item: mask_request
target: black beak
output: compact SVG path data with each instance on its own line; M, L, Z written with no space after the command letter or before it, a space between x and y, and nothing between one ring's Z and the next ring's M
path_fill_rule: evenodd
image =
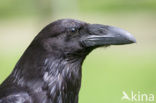
M100 46L115 45L120 45L127 44L136 43L136 39L128 32L122 29L116 27L103 25L97 24L92 24L88 26L88 28L89 36L88 36L82 40L82 44L87 47L91 47L94 46L92 47Z

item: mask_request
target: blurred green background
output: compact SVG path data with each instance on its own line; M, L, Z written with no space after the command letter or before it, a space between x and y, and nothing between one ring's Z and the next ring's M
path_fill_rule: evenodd
M37 0L1 0L0 3L0 83L8 76L13 69L16 63L24 51L30 43L34 37L44 26L53 21L58 19L67 18L71 18L80 20L85 21L91 23L97 23L117 26L125 29L130 32L135 36L137 40L136 44L120 46L113 46L106 48L100 48L93 51L86 59L83 65L83 74L82 87L80 93L79 103L132 103L127 100L121 100L122 96L123 96L122 92L125 91L129 96L132 90L137 94L137 92L156 95L156 29L156 0L93 0Z

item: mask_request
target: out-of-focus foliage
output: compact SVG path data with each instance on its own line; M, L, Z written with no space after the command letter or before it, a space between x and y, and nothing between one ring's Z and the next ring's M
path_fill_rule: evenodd
M0 3L0 15L1 13L0 18L8 17L7 18L15 17L24 16L22 17L29 16L40 16L49 15L52 11L52 7L51 0L45 0L47 1L39 0L1 0Z
M90 12L96 12L94 11L103 12L129 12L129 11L133 12L140 11L138 12L142 11L144 12L145 11L156 11L156 0L91 0L93 1L89 0L79 0L80 9L83 11Z
M58 8L67 8L73 5L71 0L45 0L47 1L41 0L0 0L0 18L12 17L23 16L37 16L41 14L44 15L49 15L52 11L52 6L56 6L55 5L56 2L65 4L63 5L62 5ZM78 9L81 12L102 12L100 13L109 12L117 12L115 13L122 12L134 12L138 11L139 12L141 11L146 12L144 11L156 12L156 0L117 0L73 0L76 1ZM74 8L73 6L73 9L71 7L69 11L73 12L72 11Z

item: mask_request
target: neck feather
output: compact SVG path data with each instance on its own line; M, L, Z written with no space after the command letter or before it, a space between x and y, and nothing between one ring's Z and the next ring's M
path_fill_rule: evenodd
M23 87L29 88L33 95L34 92L34 95L39 93L42 95L48 95L48 98L50 98L51 101L57 103L62 103L64 100L65 102L64 103L77 103L78 99L78 95L81 84L81 66L84 59L84 58L79 57L81 58L72 59L57 57L57 58L53 55L50 54L46 55L45 55L43 51L43 54L39 54L37 53L32 55L31 53L29 54L25 53L19 61L16 66L11 76L11 78L14 78L13 82ZM46 98L46 100L50 100L49 99ZM46 102L49 103L51 102Z

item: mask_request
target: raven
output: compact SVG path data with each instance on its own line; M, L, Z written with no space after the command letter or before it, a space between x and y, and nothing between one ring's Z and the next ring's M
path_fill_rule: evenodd
M118 45L134 43L136 42L135 38L131 34L124 30L116 27L112 26L97 24L90 24L85 22L72 19L62 19L54 22L46 26L34 39L17 63L12 73L8 77L0 86L0 103L78 103L78 96L81 85L81 81L82 71L81 67L84 60L87 55L94 49L101 46Z

